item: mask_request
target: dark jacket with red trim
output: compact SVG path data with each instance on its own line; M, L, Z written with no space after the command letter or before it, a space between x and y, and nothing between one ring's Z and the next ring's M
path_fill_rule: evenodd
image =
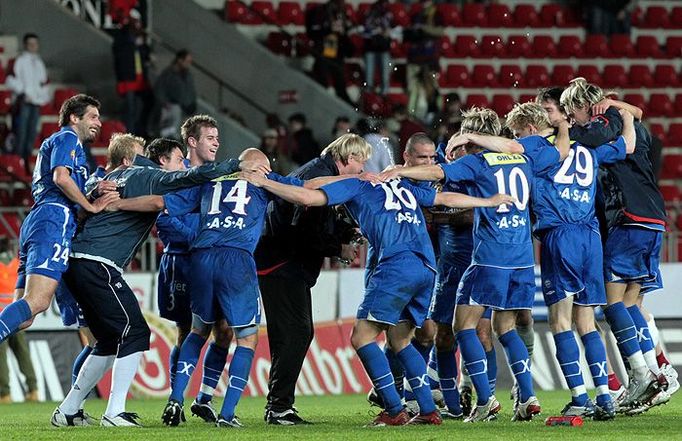
M644 126L635 121L636 141L635 152L627 156L625 160L600 166L598 182L602 197L603 208L608 228L618 225L630 223L650 223L666 226L666 216L663 198L657 185L651 162L648 156L652 137ZM585 126L573 126L570 132L571 139L587 146L596 147L612 140L621 134L623 122L616 108L610 107L604 115L597 115Z

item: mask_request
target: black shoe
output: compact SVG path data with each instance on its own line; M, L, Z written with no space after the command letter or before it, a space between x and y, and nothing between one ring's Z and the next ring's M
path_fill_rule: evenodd
M376 406L383 409L384 405L382 397L378 394L374 388L373 389L372 387L367 396L367 400L370 404L372 406Z
M467 386L463 386L460 390L460 406L464 416L469 416L472 411L472 391L471 387Z
M217 412L213 408L210 401L206 403L201 403L196 400L195 399L190 408L192 415L198 416L200 418L205 422L214 423L217 421Z
M295 409L291 408L292 409L287 409L281 412L277 412L272 410L267 410L265 416L265 420L267 424L278 425L302 425L313 424L299 417Z
M164 425L171 426L178 426L180 423L185 421L184 411L182 405L178 401L174 400L169 400L166 406L162 415L162 421Z

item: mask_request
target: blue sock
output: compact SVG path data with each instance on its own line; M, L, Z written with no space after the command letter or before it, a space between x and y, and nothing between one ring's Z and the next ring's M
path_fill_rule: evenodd
M254 351L249 348L241 346L237 346L233 355L228 371L228 388L224 400L220 415L227 420L231 420L234 416L236 407L243 391L248 382L248 378L254 355Z
M443 394L443 398L448 409L451 413L456 414L461 413L460 396L457 385L458 368L454 350L449 351L438 351L436 355L438 362L438 371L440 383L440 387Z
M187 386L198 361L201 350L206 341L206 339L191 331L180 348L177 364L175 379L173 383L170 398L180 403L184 403L184 393Z
M436 409L431 393L431 389L429 383L427 371L427 367L414 345L407 345L404 349L397 353L399 359L405 367L406 375L409 384L417 402L418 402L421 414L428 414L434 412Z
M630 315L622 302L617 302L603 309L606 319L610 326L613 333L616 338L618 346L625 357L629 357L637 352L641 350L640 346L637 340L636 328Z
M394 352L389 349L387 344L384 349L384 354L388 362L391 373L393 376L396 389L401 399L405 398L404 378L405 372L404 367Z
M437 352L434 344L429 354L429 359L427 365L427 371L428 379L430 386L430 390L436 390L440 389L439 377L438 372L438 365Z
M217 385L224 369L227 359L229 349L223 348L212 342L205 353L203 364L203 373L201 389L197 397L197 401L203 404L208 403L213 398L213 392Z
M426 364L428 364L431 351L433 344L430 344L425 346L420 343L415 339L413 338L411 343L418 352Z
M83 364L86 359L93 349L91 346L85 345L74 361L72 371L72 380L71 385L75 384L77 378Z
M484 405L488 402L491 395L487 373L487 362L484 349L476 333L476 329L467 329L457 332L456 338L460 349L460 354L464 361L465 366L476 391L477 397L477 405Z
M525 345L515 329L499 336L499 341L504 347L508 362L519 386L521 403L527 401L530 397L534 395L530 366L530 359Z
M0 343L2 343L5 339L18 330L20 325L31 318L32 314L29 306L25 299L22 298L5 307L0 314Z
M496 388L497 365L496 356L496 352L494 346L489 352L485 352L487 363L487 368L488 380L490 388L491 394L494 395Z
M402 409L402 404L401 399L396 390L393 377L390 370L388 360L375 341L356 350L359 357L378 394L382 397L386 411L393 416L398 414Z
M639 346L643 354L655 350L655 346L651 337L649 329L646 321L637 305L634 305L627 308L627 310L632 319L634 325L636 329L636 334L638 338Z
M606 353L605 346L598 331L596 330L582 336L582 340L585 350L585 354L597 393L597 405L602 406L611 401L611 397L609 393L608 380L608 374Z
M171 350L169 358L169 372L170 382L171 386L174 383L176 374L177 364L180 353L180 349L176 344Z
M554 339L556 348L556 357L568 386L571 391L572 399L572 404L576 406L584 406L588 398L581 370L580 362L579 358L580 354L577 342L572 331L568 330L554 335Z

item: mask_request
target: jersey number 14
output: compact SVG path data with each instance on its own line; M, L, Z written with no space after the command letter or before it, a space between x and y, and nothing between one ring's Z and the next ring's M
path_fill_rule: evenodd
M246 194L247 188L247 181L243 180L237 180L236 182L222 201L224 203L233 203L235 204L231 211L233 214L246 215L245 209L251 198ZM220 206L222 191L222 182L220 181L214 184L210 208L207 214L212 215L221 213Z

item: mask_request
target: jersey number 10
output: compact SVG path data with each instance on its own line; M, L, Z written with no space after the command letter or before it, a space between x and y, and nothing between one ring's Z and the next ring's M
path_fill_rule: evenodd
M498 193L507 194L515 198L516 200L514 204L518 210L522 211L526 209L530 193L530 187L526 176L522 169L518 167L513 167L509 173L505 181L504 169L500 169L494 173L497 181ZM502 204L496 211L499 213L506 213L510 211L507 205ZM507 183L508 181L509 192L507 192Z

